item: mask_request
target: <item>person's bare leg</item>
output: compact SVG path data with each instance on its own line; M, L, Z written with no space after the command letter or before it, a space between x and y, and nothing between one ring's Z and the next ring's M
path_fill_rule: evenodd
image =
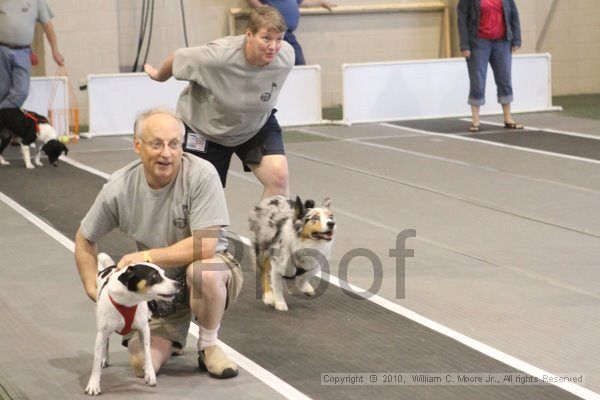
M480 107L475 105L473 105L471 106L472 118L472 125L476 127L479 127L480 125Z
M227 284L231 274L228 267L219 256L209 259L195 262L189 266L186 272L187 283L190 290L190 307L199 325L199 335L198 346L200 367L207 370L212 377L219 378L232 378L238 374L238 367L217 345L218 330L224 313L227 299Z
M199 324L205 328L210 329L217 329L220 323L224 313L227 295L227 289L226 285L229 277L229 269L220 257L194 262L187 270L187 282L190 289L190 307Z
M511 104L509 103L505 104L502 104L502 106L504 121L505 124L514 124L514 120L512 119L511 112Z
M173 350L172 342L168 339L158 336L151 336L150 346L151 350L152 363L157 374L162 366L167 362L171 355ZM136 376L142 378L144 377L143 364L144 366L144 351L143 346L138 335L134 335L128 342L129 360Z
M508 104L502 104L502 106L504 117L504 124L505 128L520 130L524 129L523 125L514 121L511 115L511 110L510 103L506 103Z
M249 165L252 171L264 187L262 198L278 195L289 197L289 177L287 159L284 155L267 155L262 158L260 164L256 165L253 164Z

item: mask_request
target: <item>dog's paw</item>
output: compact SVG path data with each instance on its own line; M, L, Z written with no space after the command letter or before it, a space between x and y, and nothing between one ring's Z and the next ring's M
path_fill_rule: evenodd
M41 167L44 165L40 162L34 162L35 165L39 167Z
M315 295L315 291L313 287L309 284L307 283L304 287L300 289L305 295L311 297Z
M32 164L27 164L26 167L28 169L33 169L36 167Z
M93 396L100 395L101 393L99 382L89 382L85 390L85 393Z
M263 294L263 303L267 305L274 305L275 301L274 295L273 292L270 292Z
M109 365L108 359L104 358L103 358L101 363L101 367L104 368L108 367Z
M5 159L0 157L0 165L4 166L6 165L10 165L10 162L5 160Z
M315 295L315 291L311 284L310 284L308 280L295 278L295 282L295 286L294 284L295 289L301 293L302 293L307 296L313 296Z
M274 304L274 308L279 311L287 311L288 309L288 307L285 301L276 301Z
M144 381L145 379L145 384L146 384L150 386L156 386L156 376L154 372L154 371L150 372L145 372Z

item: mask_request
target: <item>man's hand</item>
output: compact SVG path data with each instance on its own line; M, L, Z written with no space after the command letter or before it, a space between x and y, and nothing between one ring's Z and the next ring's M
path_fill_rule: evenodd
M78 271L87 296L96 303L98 291L96 284L97 272L97 248L96 243L88 240L82 234L80 229L77 230L75 241L75 258Z
M471 54L470 50L466 50L462 51L462 53L463 57L468 58L470 58Z
M64 58L61 53L57 50L53 50L52 52L53 58L57 65L61 66L60 67L64 66Z
M125 267L133 264L142 263L144 262L143 256L143 252L134 252L136 253L131 253L123 256L117 264L116 269L119 270Z
M58 50L56 34L53 27L52 23L49 21L42 25L44 32L52 50L53 59L60 67L64 66L64 58Z
M167 81L172 75L173 71L174 53L170 53L158 70L149 64L144 64L144 70L148 75L152 79L161 82Z
M247 0L249 6L253 8L257 8L263 6L264 4L259 0Z
M517 51L520 47L521 46L511 46L511 50L513 53Z
M334 7L338 5L337 4L331 3L325 0L305 0L300 3L300 7L308 8L309 7L322 7L330 11L332 11L333 6Z
M337 4L326 2L328 1L321 1L321 7L322 7L330 11L332 11L332 7L338 6L337 5Z
M149 64L145 64L144 66L144 70L148 76L152 79L157 81L161 81L160 78L159 71L155 68Z

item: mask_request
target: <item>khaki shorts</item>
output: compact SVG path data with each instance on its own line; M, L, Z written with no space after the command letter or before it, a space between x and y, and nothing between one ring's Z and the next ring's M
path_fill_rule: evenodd
M151 332L151 336L159 336L171 340L174 347L181 349L185 347L192 315L189 306L177 310L172 314L165 317L152 318L149 322ZM217 253L229 268L229 278L227 284L227 296L225 310L237 300L243 284L243 274L239 263L229 252L226 251ZM121 343L126 347L129 340L138 331L132 330L129 334L124 336Z

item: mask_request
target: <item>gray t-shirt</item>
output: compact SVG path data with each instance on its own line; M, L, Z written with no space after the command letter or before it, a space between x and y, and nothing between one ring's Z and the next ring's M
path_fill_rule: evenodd
M39 22L45 24L51 20L53 14L45 0L0 0L0 42L10 45L17 46L24 46L31 45L34 35L35 22Z
M136 241L139 250L167 247L192 235L193 231L213 226L227 226L229 222L225 197L218 174L212 164L200 158L184 153L180 170L176 178L168 185L160 189L153 189L148 186L141 161L137 160L113 173L98 195L93 205L81 222L81 232L86 239L95 242L114 229L117 228ZM226 250L227 241L222 230L216 251ZM181 273L186 266L177 269L172 267L166 270L168 276L175 277Z
M191 82L180 96L176 111L189 127L208 140L226 146L235 146L245 142L257 133L264 124L275 106L282 87L294 64L295 56L293 48L285 41L275 59L269 64L263 67L249 65L244 55L245 35L222 38L200 47L184 48L176 50L173 65L173 76L177 79Z

